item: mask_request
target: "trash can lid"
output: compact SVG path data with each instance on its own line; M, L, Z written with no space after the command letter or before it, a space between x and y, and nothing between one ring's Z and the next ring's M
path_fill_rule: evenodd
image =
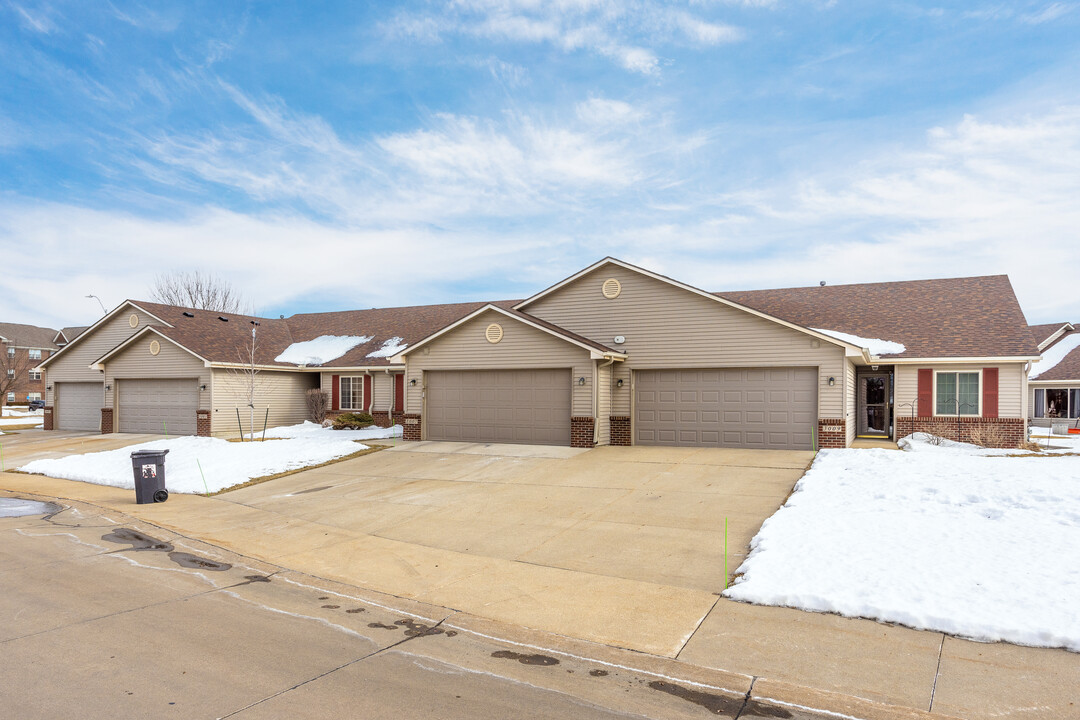
M158 456L162 456L168 453L170 449L156 450L149 450L145 449L143 450L138 450L131 453L131 458L141 457Z

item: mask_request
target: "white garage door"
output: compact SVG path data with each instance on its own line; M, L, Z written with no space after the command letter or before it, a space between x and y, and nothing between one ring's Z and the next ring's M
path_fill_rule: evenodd
M100 431L101 410L104 405L104 383L90 383L56 382L55 387L54 411L55 427L60 430Z
M569 369L544 369L539 370L434 371L425 373L427 405L424 420L427 438L431 440L540 444L570 446L571 376Z
M817 368L732 368L728 369L643 370L635 372L634 436L636 444L649 445L781 449L812 449L814 428L817 416Z
M199 398L198 380L194 378L186 379L123 379L117 381L119 416L119 431L127 433L148 433L176 435L195 435L197 430L197 413Z

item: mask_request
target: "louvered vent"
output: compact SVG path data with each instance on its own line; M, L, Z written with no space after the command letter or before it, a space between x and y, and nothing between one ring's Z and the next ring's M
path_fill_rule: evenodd
M605 298L613 299L619 296L621 292L621 284L617 279L611 278L602 283L602 293Z
M494 344L500 342L503 337L503 329L498 323L493 323L488 325L485 332L485 336L488 342Z
M129 318L129 324L131 328L136 328L139 323L139 319L137 314L131 314Z
M160 350L160 343L156 340L152 340L149 347L150 354L155 356L159 354Z

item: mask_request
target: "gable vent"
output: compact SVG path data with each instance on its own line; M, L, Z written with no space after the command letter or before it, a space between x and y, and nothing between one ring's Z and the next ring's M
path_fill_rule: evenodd
M485 331L485 336L488 342L494 344L500 342L503 337L503 331L502 326L496 323L489 324Z
M161 349L159 341L155 340L152 340L149 345L149 351L151 355L155 356L159 354Z
M139 321L138 315L133 313L129 317L129 325L132 329L138 327Z
M612 299L617 298L621 292L621 284L616 278L610 278L603 283L602 288L602 293L605 298Z

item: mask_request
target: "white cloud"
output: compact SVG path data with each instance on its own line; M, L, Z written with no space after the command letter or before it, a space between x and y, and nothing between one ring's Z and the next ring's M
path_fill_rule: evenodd
M51 16L54 12L52 8L45 6L34 8L29 8L11 1L10 6L15 12L22 27L43 34L52 34L59 29Z

